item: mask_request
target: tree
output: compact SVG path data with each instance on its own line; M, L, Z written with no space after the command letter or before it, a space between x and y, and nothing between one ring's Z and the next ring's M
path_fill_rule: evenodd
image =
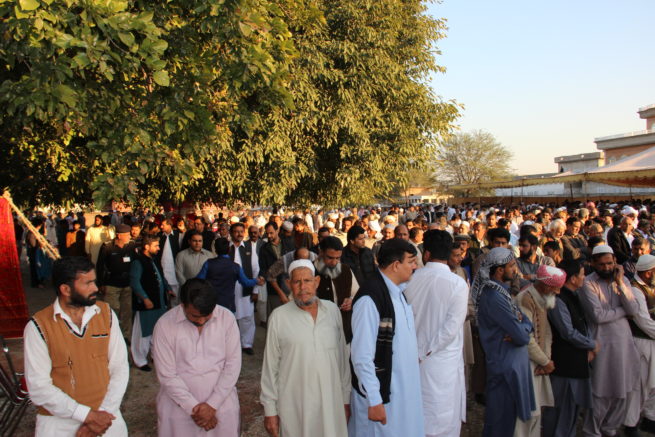
M444 36L444 22L428 17L420 0L319 0L170 0L164 3L146 0L88 0L83 2L42 0L0 0L0 57L4 73L0 85L0 103L7 109L0 118L3 139L0 150L16 163L27 162L23 168L0 168L0 181L12 189L15 199L32 203L87 198L103 203L113 198L150 204L165 199L240 200L271 204L288 203L340 204L366 201L386 192L404 176L406 166L423 161L436 147L436 139L448 132L458 111L454 102L441 102L426 84L430 74L444 70L435 63L435 42Z
M499 143L490 133L478 130L466 133L457 133L448 138L438 150L436 155L435 172L437 179L446 187L453 185L465 185L474 184L510 177L512 170L509 165L512 156L511 152ZM479 195L485 193L480 190L465 190L464 196Z

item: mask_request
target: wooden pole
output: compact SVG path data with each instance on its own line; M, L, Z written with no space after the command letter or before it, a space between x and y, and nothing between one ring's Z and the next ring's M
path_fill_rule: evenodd
M10 191L5 191L3 196L8 202L11 207L17 215L18 219L23 223L28 230L34 234L35 238L39 241L46 252L52 259L57 259L61 258L61 257L57 250L53 247L51 245L43 235L42 236L14 203L9 192Z

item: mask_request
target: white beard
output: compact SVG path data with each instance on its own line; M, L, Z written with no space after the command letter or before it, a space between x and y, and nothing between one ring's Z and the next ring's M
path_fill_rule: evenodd
M552 294L550 295L542 296L544 297L545 305L546 309L551 309L555 308L556 304L556 295Z
M317 272L321 275L327 276L331 279L335 279L341 275L341 263L339 263L333 268L326 266L324 262L319 258L316 262L316 266Z

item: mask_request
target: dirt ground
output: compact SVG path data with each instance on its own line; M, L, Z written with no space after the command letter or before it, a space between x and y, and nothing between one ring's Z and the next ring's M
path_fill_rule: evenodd
M156 397L159 387L155 372L143 372L131 366L129 384L121 407L121 411L127 424L130 436L138 437L157 436ZM263 424L263 410L259 402L261 368L265 339L265 329L257 326L254 356L243 355L242 370L237 386L241 409L242 437L267 437ZM48 284L45 289L30 288L27 272L27 262L23 251L22 265L23 269L23 281L30 315L50 304L54 299L54 292ZM484 410L469 398L467 410L468 423L464 425L461 435L465 437L481 436ZM17 437L26 437L34 435L35 408L30 405L15 435ZM22 340L12 340L9 345L15 361L20 362L22 358ZM295 437L311 437L309 436L291 436Z

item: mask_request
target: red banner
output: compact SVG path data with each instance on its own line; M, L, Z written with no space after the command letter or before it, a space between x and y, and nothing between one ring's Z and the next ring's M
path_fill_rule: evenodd
M11 207L6 199L0 197L0 333L7 338L23 337L23 330L29 318L27 306L23 287L15 237L14 224Z

